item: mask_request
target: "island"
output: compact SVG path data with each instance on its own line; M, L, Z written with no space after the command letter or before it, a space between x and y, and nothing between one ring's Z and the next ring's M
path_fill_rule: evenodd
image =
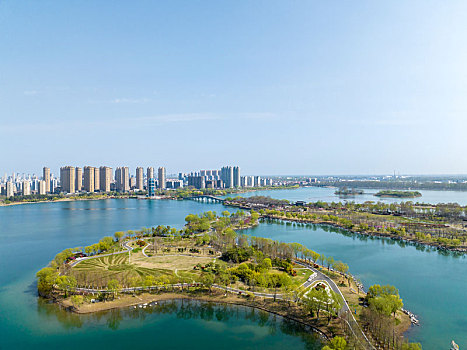
M382 190L373 195L379 197L400 198L415 198L423 196L420 192L416 191L409 191L389 190Z
M360 283L348 273L348 266L344 263L318 253L298 243L286 243L242 234L237 231L257 224L260 216L256 211L246 212L241 210L233 213L225 211L219 216L212 211L198 215L190 214L185 218L186 224L180 231L167 225L115 233L90 246L71 248L58 253L49 265L37 273L39 295L75 313L90 313L117 308L154 308L161 300L178 299L193 299L211 302L244 305L273 313L308 326L326 343L332 344L343 343L360 348L371 348L370 340L363 331L370 333L372 339L384 339L389 333L394 341L402 347L406 342L402 334L411 326L410 316L402 308L403 304L397 289L391 286L372 286L366 294Z

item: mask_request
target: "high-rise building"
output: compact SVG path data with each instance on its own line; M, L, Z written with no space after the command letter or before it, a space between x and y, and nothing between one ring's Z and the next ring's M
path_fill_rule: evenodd
M188 186L192 186L196 188L197 189L202 189L206 188L206 183L205 176L189 176L188 179Z
M95 167L94 170L94 191L99 191L100 189L100 172L98 167Z
M124 192L128 192L130 189L130 185L129 168L127 167L117 167L115 175L117 191Z
M100 172L99 179L100 177L100 187L99 187L101 192L110 192L110 187L112 180L112 168L105 166L101 166L99 170Z
M234 166L236 167L233 167L233 187L241 187L241 180L240 169L238 166Z
M7 198L15 196L14 195L14 189L15 187L13 182L12 181L8 181L6 184L6 196Z
M95 168L90 166L85 166L84 169L84 190L91 193L94 192L95 185L95 181L94 177L95 173Z
M75 172L76 170L75 179L75 189L77 192L82 190L83 188L83 172L82 168L78 167L76 167Z
M46 193L46 181L44 180L39 180L38 187L38 194L41 195L45 195Z
M255 176L254 179L254 187L260 187L261 185L261 177L259 176Z
M153 197L155 196L156 186L156 180L153 178L148 178L148 183L147 187L148 191L148 197Z
M222 168L221 169L221 179L224 183L226 188L232 188L234 184L233 178L234 178L233 166L226 166Z
M30 180L23 180L22 185L22 194L23 196L30 195L31 193L31 185L29 181Z
M60 181L61 187L63 192L70 193L75 193L75 168L71 166L66 166L61 168L60 169Z
M148 167L147 170L147 179L154 178L154 168L152 167Z
M166 171L165 167L159 167L158 170L158 184L160 189L165 189L166 187Z
M45 189L46 193L50 193L50 184L51 180L50 175L50 168L46 167L44 167L43 170L43 179L45 182L46 189L45 187Z
M136 170L136 189L141 190L141 191L144 190L144 186L143 177L144 172L142 167L137 167Z

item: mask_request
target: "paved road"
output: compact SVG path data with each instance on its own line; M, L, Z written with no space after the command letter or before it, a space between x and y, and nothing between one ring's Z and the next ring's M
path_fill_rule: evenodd
M301 285L306 289L316 282L323 281L327 283L334 292L341 296L343 303L342 307L339 313L341 315L351 315L350 323L349 321L348 324L356 337L362 341L361 345L366 349L375 349L364 333L361 329L356 320L341 291L332 279L317 269L311 266L310 264L294 260L296 264L308 269L314 273ZM134 249L128 245L131 241L124 242L122 246L128 250L95 256L80 258L75 260L71 265L72 267L77 265L80 262L89 259L125 253ZM274 299L283 299L282 294L276 294L256 292L249 292L259 297ZM247 294L244 290L237 289L229 287L225 287L214 284L212 287L234 293ZM108 293L108 290L101 290L85 288L76 288L75 291L90 293ZM151 287L143 287L125 288L120 291L125 292L139 291L150 288L163 288L160 286L155 286ZM172 287L193 286L194 284L183 283L171 285ZM143 254L147 257L144 251L149 245L149 244L143 248Z

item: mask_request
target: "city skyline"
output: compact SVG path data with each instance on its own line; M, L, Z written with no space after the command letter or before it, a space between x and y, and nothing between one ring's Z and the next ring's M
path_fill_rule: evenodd
M227 159L252 174L391 174L394 170L404 174L467 174L465 157L467 121L465 117L467 87L465 83L467 49L461 44L467 32L464 14L467 10L466 1L429 2L418 0L404 3L363 1L356 3L302 2L293 4L276 1L262 3L238 2L228 5L212 1L200 3L181 2L157 3L142 1L136 4L117 1L119 5L75 3L63 2L1 2L3 36L0 42L2 57L0 96L2 137L0 147L6 150L0 165L0 173L38 171L46 163L55 173L62 164L108 164L114 168L123 161L131 168L145 164L164 165L168 172L219 166Z

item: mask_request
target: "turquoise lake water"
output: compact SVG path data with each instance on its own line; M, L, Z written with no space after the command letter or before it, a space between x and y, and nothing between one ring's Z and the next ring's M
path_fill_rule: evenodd
M141 228L161 224L181 227L187 214L213 210L219 213L227 208L219 204L205 204L189 201L155 201L122 199L116 200L49 203L20 205L0 208L0 349L29 348L35 343L40 348L57 348L66 343L68 348L76 348L85 343L87 348L102 348L104 344L111 344L115 348L124 348L134 344L128 338L143 339L142 345L152 348L178 348L187 346L198 349L205 339L212 339L213 347L247 349L252 345L242 339L255 339L255 347L263 349L288 348L313 348L317 342L292 332L282 331L280 326L272 330L246 317L238 310L238 317L226 319L216 317L207 322L202 317L179 317L176 312L142 314L137 316L124 312L117 316L113 312L90 316L78 316L58 311L55 306L39 304L35 292L35 272L49 262L57 252L69 247L87 245L95 242L105 235L111 235L116 231ZM345 231L310 225L264 223L246 233L291 242L300 242L317 251L348 263L352 272L367 286L376 283L397 285L407 308L419 315L422 325L411 330L409 334L411 341L421 341L425 349L446 349L453 338L463 347L467 346L467 303L464 296L467 289L467 261L465 257L441 253L384 239L363 237L349 234ZM284 191L273 191L275 198Z
M186 201L106 200L93 201L30 204L0 208L0 349L121 349L127 349L132 347L158 349L320 349L320 341L311 333L304 330L302 326L269 314L242 307L184 302L167 303L153 308L140 310L124 309L88 315L77 315L58 309L56 305L45 304L36 297L35 272L45 265L60 251L68 247L88 245L98 240L105 235L111 235L116 231L166 224L182 228L187 213L198 213L210 210L226 210L222 205L207 205Z

